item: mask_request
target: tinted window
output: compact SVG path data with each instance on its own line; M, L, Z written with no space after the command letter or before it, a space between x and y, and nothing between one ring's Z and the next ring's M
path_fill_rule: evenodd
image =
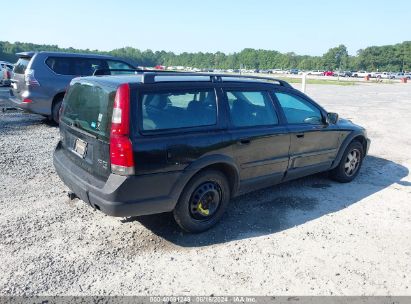
M239 127L253 126L274 125L278 124L278 119L271 100L267 92L261 91L227 91L226 94L229 104L231 119L234 126Z
M130 69L134 69L136 68L132 66L120 61L108 60L107 59L108 68L111 69L126 69L126 70ZM130 74L130 71L111 71L110 75L123 74Z
M287 120L289 124L308 123L317 124L322 123L322 118L321 111L316 107L309 102L298 96L289 94L281 93L275 93L276 96L280 103L285 115Z
M108 139L109 133L109 125L111 121L112 109L116 91L104 89L98 86L84 83L76 83L71 86L64 100L61 120L69 124L73 124L78 127L89 132L103 137Z
M217 118L216 96L213 90L195 90L191 91L186 91L143 94L141 99L143 120L143 130L160 130L181 128L203 126L212 125L216 124Z
M24 74L25 71L29 63L31 58L19 58L16 64L15 64L13 72L17 74Z
M50 57L46 60L46 64L56 73L61 75L82 76L88 76L92 75L96 69L108 69L107 64L105 60L90 58L85 58L63 57Z

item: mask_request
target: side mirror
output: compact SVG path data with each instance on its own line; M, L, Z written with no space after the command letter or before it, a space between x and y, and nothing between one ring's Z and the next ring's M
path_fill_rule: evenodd
M327 122L331 124L336 124L338 121L339 117L337 113L327 113Z

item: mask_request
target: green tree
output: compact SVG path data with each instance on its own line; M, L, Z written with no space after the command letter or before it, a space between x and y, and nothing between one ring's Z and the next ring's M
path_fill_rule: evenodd
M348 53L347 49L345 45L342 44L338 46L330 49L324 54L322 58L323 60L324 69L329 70L344 69L348 63Z

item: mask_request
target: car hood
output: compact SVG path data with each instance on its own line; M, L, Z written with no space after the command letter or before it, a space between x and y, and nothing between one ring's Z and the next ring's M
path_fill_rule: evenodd
M349 119L343 118L339 118L337 124L337 126L344 129L361 130L365 130L364 128L354 123Z

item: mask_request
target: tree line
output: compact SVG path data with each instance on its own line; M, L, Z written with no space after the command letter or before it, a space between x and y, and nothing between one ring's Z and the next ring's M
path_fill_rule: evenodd
M359 50L355 56L350 56L345 45L340 45L330 49L321 56L298 55L293 52L283 53L273 50L267 50L247 48L239 52L228 54L220 52L213 53L207 52L200 52L192 53L184 52L179 54L163 51L141 50L131 47L120 48L105 52L96 50L67 48L61 48L56 45L44 45L29 43L0 41L0 60L15 62L17 58L16 53L26 51L50 51L73 52L105 54L131 59L136 65L152 67L157 65L172 66L180 66L211 69L238 69L242 68L253 69L290 69L294 68L302 70L347 70L386 71L411 71L411 41L406 41L395 45L373 46Z

